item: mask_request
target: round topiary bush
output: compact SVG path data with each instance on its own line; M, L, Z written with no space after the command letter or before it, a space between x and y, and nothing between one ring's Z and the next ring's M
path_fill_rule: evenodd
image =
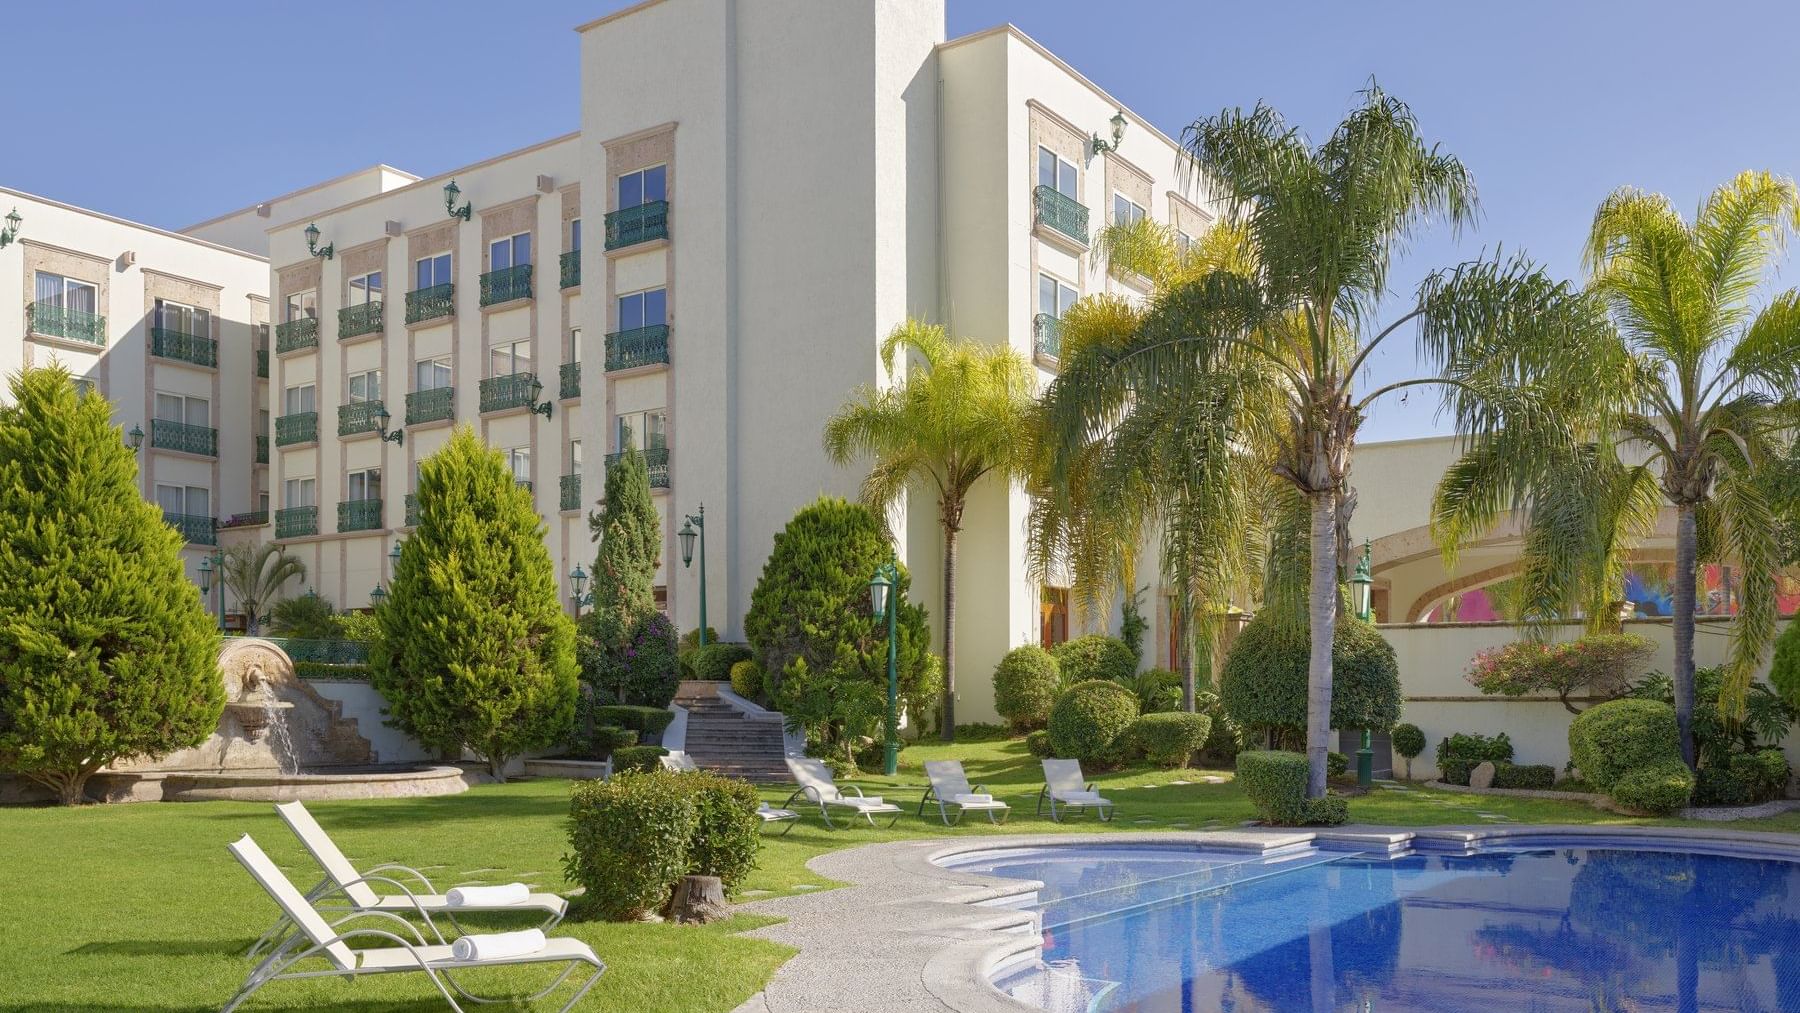
M1310 637L1306 628L1265 615L1252 620L1237 636L1220 671L1220 699L1227 712L1240 724L1254 730L1274 731L1280 739L1294 739L1305 731ZM1341 615L1334 634L1331 727L1340 729L1391 728L1400 717L1401 699L1398 664L1393 649L1371 623Z
M1609 792L1610 797L1617 803L1628 808L1653 815L1670 815L1684 808L1695 787L1694 774L1678 758L1664 760L1625 773L1614 782Z
M1036 645L1026 645L1014 649L1005 655L994 672L993 679L996 709L1015 731L1026 731L1044 727L1062 683L1057 661L1050 652Z
M1064 684L1071 686L1083 682L1102 679L1123 683L1130 681L1136 674L1138 661L1127 646L1119 639L1093 633L1057 644L1053 651Z
M695 679L706 681L729 681L732 667L737 663L752 658L752 653L748 645L732 643L709 643L695 652L691 659Z
M1304 796L1310 766L1304 754L1285 751L1248 751L1238 754L1235 780L1258 811L1264 823L1285 826L1312 824L1337 825L1347 820L1347 802L1339 795L1310 800Z
M1627 775L1646 770L1672 759L1680 763L1679 735L1673 708L1659 701L1623 699L1596 705L1578 715L1572 722L1568 733L1571 759L1586 781L1599 790L1610 794L1614 785Z
M1027 751L1035 757L1044 758L1050 758L1055 755L1050 742L1050 735L1047 729L1039 729L1028 734L1025 739Z
M1136 695L1119 684L1104 680L1090 680L1072 685L1053 706L1048 722L1049 740L1056 756L1077 759L1090 764L1110 766L1120 762L1126 732L1139 717Z
M1410 779L1410 762L1421 755L1427 743L1424 733L1415 725L1408 723L1401 723L1392 729L1390 739L1393 752L1406 760L1406 775Z
M755 700L761 695L763 685L762 672L753 659L743 659L732 665L730 671L730 682L733 692L748 700Z
M1193 755L1206 743L1211 727L1211 720L1205 714L1178 712L1159 712L1140 716L1132 726L1129 733L1132 742L1152 764L1166 768L1185 767Z

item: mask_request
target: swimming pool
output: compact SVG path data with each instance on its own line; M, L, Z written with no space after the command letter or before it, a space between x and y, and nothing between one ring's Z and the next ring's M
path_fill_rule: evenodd
M1300 846L1263 854L1143 845L1024 848L959 855L944 863L956 869L1045 884L1022 901L1040 914L1043 938L1040 958L1000 969L994 984L1018 1000L1059 1013L1086 1011L1319 1010L1406 1011L1493 1010L1800 1010L1800 864L1712 843L1674 852L1669 845L1585 837L1486 847L1475 854L1415 849L1393 855Z

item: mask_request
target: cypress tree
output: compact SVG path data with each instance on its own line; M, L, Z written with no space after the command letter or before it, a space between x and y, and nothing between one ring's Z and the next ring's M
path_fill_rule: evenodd
M505 761L528 750L560 742L572 723L577 687L574 626L561 609L553 565L544 542L545 528L527 492L518 486L500 454L486 446L467 426L460 426L444 448L421 464L417 493L420 523L403 545L388 597L375 611L382 635L371 647L372 683L387 699L390 723L433 749L466 749L487 761L495 777L503 780Z
M136 458L111 420L111 406L97 394L77 395L66 369L54 367L27 370L9 380L13 404L0 408L0 764L52 789L64 805L80 802L90 775L118 759L159 755L200 744L216 728L225 700L217 668L218 634L180 560L183 539L138 492Z
M597 687L625 699L630 683L657 684L668 680L657 678L633 678L634 642L648 618L655 613L654 580L662 546L662 522L651 495L646 461L627 441L625 450L607 467L602 511L588 514L590 529L599 546L593 568L593 609L582 621L582 632L589 640L584 656L584 677Z

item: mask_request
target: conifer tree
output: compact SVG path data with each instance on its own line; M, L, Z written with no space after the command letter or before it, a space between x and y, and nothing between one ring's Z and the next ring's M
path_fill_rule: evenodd
M602 511L588 514L590 529L599 546L593 568L593 610L582 621L582 633L589 641L584 652L583 676L592 684L623 699L629 695L627 687L634 684L653 685L668 681L654 676L633 678L633 645L649 617L656 612L654 582L663 543L661 519L652 499L646 462L627 440L625 450L607 467Z
M0 768L14 770L52 789L64 805L82 801L86 782L97 769L123 758L159 755L200 744L217 727L225 695L217 670L218 634L180 560L183 539L139 493L135 458L111 418L111 406L98 394L77 395L66 369L54 367L27 370L9 380L13 404L0 408Z
M545 528L527 492L518 486L500 454L486 446L468 427L459 427L445 447L421 464L417 493L419 523L402 548L387 599L375 611L382 635L371 647L372 682L387 700L390 723L433 749L467 749L487 761L495 777L503 780L507 759L560 741L572 723L577 690L574 627L562 610L553 565L544 543Z

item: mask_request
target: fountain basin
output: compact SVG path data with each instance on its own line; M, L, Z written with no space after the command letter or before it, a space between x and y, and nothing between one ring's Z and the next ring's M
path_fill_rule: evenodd
M151 770L96 773L89 783L89 796L110 802L139 801L315 801L446 795L467 791L471 781L462 768L450 765L380 765L376 766L316 768L292 774L273 769L181 770Z

